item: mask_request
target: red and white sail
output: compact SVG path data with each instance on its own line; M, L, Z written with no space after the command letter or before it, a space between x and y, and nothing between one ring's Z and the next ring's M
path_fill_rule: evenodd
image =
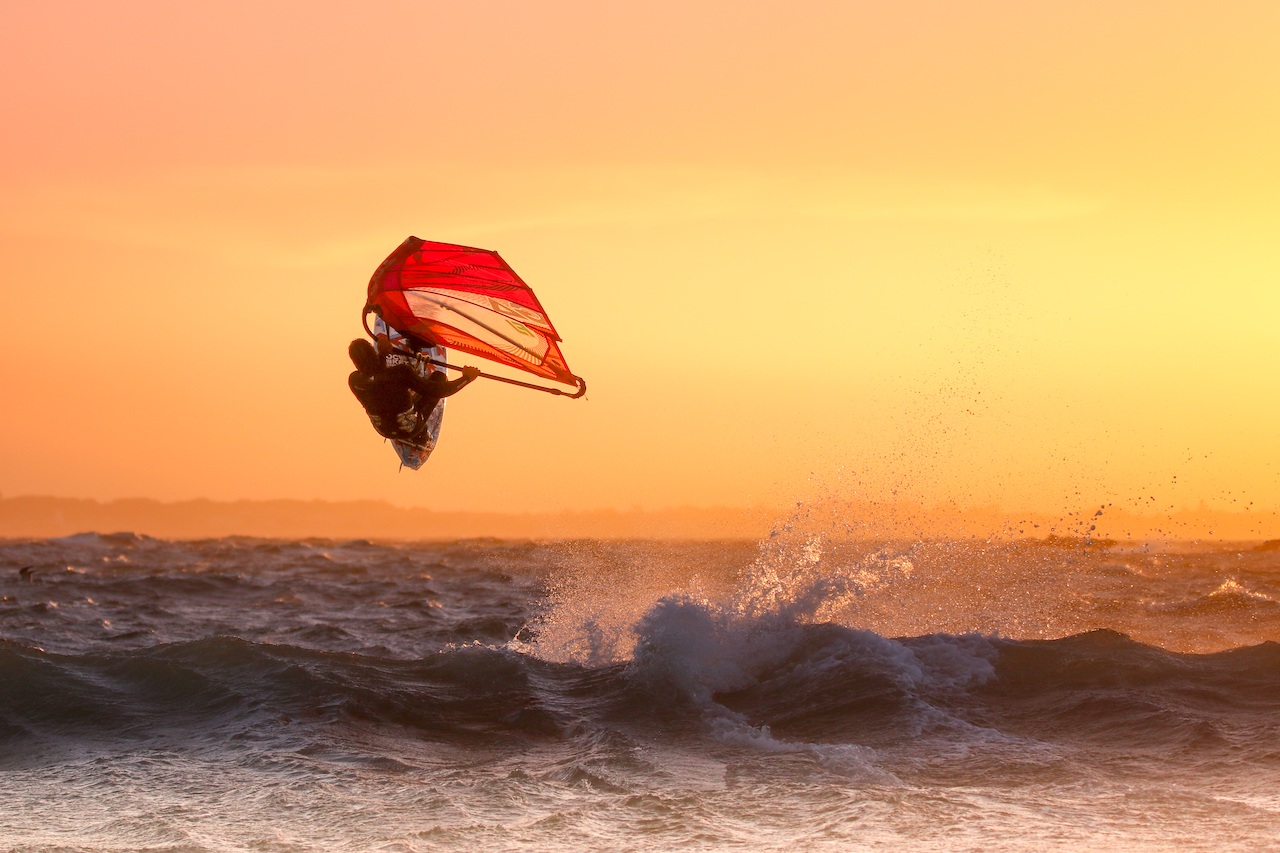
M560 338L532 290L496 252L409 237L377 268L369 284L366 312L375 311L387 324L424 346L438 344L569 385L586 387L569 369L559 346Z

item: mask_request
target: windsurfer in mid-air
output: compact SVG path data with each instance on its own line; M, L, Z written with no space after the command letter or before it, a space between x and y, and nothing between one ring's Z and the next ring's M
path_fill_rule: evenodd
M387 438L400 440L415 445L420 444L428 429L428 419L440 400L456 393L476 379L480 372L476 367L464 367L460 378L446 381L443 372L437 371L424 378L413 369L407 356L391 351L380 353L369 340L358 338L351 342L348 351L356 370L349 375L349 387L364 408L377 432Z
M446 407L444 399L479 376L513 386L576 399L586 395L586 381L571 372L560 349L560 337L531 289L495 251L409 237L378 266L370 280L361 314L362 325L377 347L362 339L352 343L350 353L358 370L351 375L350 387L365 408L377 432L388 438L403 467L418 471L435 449ZM448 370L446 344L456 360L463 353L574 388L573 392L467 368L460 379L447 381L443 372L427 372L427 364Z

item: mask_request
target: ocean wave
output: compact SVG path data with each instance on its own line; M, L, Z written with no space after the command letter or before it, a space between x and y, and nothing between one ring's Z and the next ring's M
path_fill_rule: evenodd
M775 624L725 630L704 607L687 600L670 600L649 614L633 661L597 667L543 661L513 649L477 644L448 648L416 661L346 654L220 637L115 653L57 655L12 642L0 645L0 670L7 686L0 700L0 738L17 757L57 740L182 740L192 743L341 738L363 731L401 730L409 739L466 744L591 737L613 728L662 738L711 737L723 743L769 751L807 751L870 774L875 769L862 750L888 748L923 735L954 741L993 731L1009 736L1088 741L1104 738L1150 749L1224 747L1245 728L1277 734L1274 697L1280 694L1280 644L1271 643L1210 655L1177 655L1104 630L1053 641L1018 641L973 635L939 635L894 639L830 624Z
M55 538L47 540L55 544L66 546L81 546L96 547L101 546L130 548L146 543L163 541L143 534L127 531L121 531L112 533L84 532Z
M1181 654L1140 643L1114 631L1098 630L1057 640L1023 641L970 634L891 638L830 623L813 624L773 618L742 620L689 598L663 601L645 617L631 668L648 683L682 696L723 728L726 719L793 739L885 745L930 731L956 733L977 724L1020 736L1050 733L1064 738L1137 737L1165 746L1193 745L1245 721L1251 726L1273 725L1274 703L1258 705L1259 697L1280 695L1280 644L1270 643L1208 655Z
M5 760L34 760L60 743L92 750L95 744L125 741L208 749L263 748L290 754L381 738L397 744L446 744L482 750L569 740L588 754L611 737L661 744L692 739L710 750L749 751L893 785L881 757L920 740L931 757L987 753L1015 742L1018 754L1039 760L1063 742L1085 749L1102 742L1151 752L1217 750L1279 738L1280 645L1258 642L1276 609L1266 555L1172 556L1167 566L1146 555L1101 556L980 543L836 543L799 533L743 544L458 542L375 545L362 541L229 539L174 544L135 538L9 543L0 554L11 568L40 564L33 583L13 571L0 578L6 642L0 642L0 734ZM1184 638L1242 622L1253 626L1233 650L1206 656L1159 648L1161 630ZM1077 628L1097 625L1139 626L1145 635ZM1173 609L1151 611L1147 596L1178 602Z
M1208 593L1170 602L1147 602L1146 606L1152 612L1183 616L1248 615L1260 615L1280 616L1280 601L1270 595L1251 588L1233 578L1228 578Z
M297 723L335 727L367 725L403 727L446 739L547 734L559 725L553 715L541 711L539 696L531 687L532 671L551 666L500 648L473 646L450 649L416 662L319 651L292 646L256 643L228 636L121 652L60 655L13 643L0 644L0 673L4 673L6 689L0 701L0 734L54 737L106 736L136 740L191 735L199 739L249 733L264 725L270 730Z

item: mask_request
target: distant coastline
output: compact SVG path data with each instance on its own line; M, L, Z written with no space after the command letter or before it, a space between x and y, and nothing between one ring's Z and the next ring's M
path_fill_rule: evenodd
M676 539L759 539L782 527L834 536L879 538L952 536L1044 539L1056 543L1075 541L1104 547L1115 542L1204 539L1259 542L1280 538L1280 512L1232 513L1201 508L1179 510L1156 517L1109 508L1100 515L1013 513L992 507L968 508L878 504L871 502L819 505L801 509L749 508L691 508L569 511L540 513L487 513L398 507L383 501L319 501L287 500L229 501L195 500L168 502L142 498L105 501L41 496L0 497L0 538L53 537L85 532L132 532L168 539L196 539L238 535L271 538L453 539L487 537L510 539L617 538Z
M82 532L132 532L168 539L196 539L238 535L271 538L455 539L485 537L522 539L599 538L717 539L752 538L767 534L776 513L765 509L709 509L687 508L653 511L624 511L607 510L543 513L498 513L446 511L398 507L383 501L315 501L293 500L231 501L195 500L166 502L150 499L93 500L39 496L0 498L0 538L64 536Z

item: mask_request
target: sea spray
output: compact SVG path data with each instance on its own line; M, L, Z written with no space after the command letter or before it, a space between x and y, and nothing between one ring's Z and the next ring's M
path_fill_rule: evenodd
M0 850L323 850L914 849L1204 851L1239 853L1273 847L1280 818L1280 615L1276 552L1242 547L1135 550L962 539L857 539L836 528L800 523L763 542L390 542L232 539L177 543L129 536L0 542L0 800L7 805ZM34 583L17 570L36 565Z

